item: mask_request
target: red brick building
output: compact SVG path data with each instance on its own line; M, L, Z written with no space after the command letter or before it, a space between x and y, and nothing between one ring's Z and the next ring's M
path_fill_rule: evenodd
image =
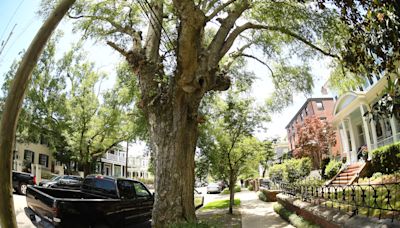
M296 131L296 125L303 122L305 117L312 116L317 116L320 120L325 121L331 122L333 118L333 114L335 102L334 98L308 98L307 100L291 120L286 127L288 137L289 149L292 152L296 147L297 136ZM332 148L332 152L334 156L338 155L340 150L339 139L337 132L336 133L336 145Z

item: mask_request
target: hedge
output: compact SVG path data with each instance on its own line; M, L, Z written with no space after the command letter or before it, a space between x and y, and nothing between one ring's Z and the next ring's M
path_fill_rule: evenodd
M307 176L310 174L312 166L311 160L308 158L303 158L299 159L293 159L287 160L281 164L276 164L271 167L270 166L269 173L270 177L272 180L294 182Z
M331 160L326 167L325 170L324 176L328 179L330 179L334 177L339 171L342 165L341 161Z
M400 143L395 143L395 144L384 146L376 149L372 151L372 161L374 172L379 172L385 174L390 174L400 170Z

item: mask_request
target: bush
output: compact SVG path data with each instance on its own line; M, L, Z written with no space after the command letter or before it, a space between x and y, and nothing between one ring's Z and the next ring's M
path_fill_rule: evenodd
M237 192L241 192L241 187L238 185L237 184L234 188L234 192L236 193ZM221 193L222 194L229 194L230 192L228 186L226 189L225 187Z
M318 226L312 223L297 215L297 214L290 211L283 207L281 204L277 203L273 206L274 211L278 214L284 219L292 224L293 226L301 228L316 228L320 226Z
M264 193L263 191L258 191L257 194L259 199L265 202L267 202L267 197Z
M297 180L301 179L309 175L311 171L312 165L311 160L308 158L302 158L300 159L293 159L287 160L281 164L276 164L271 167L270 166L269 172L270 178L275 181L280 181L285 180L283 181L293 182Z
M277 181L282 181L284 178L286 171L286 166L283 164L275 164L269 168L269 173L270 179Z
M330 179L334 177L339 171L342 165L343 164L339 161L335 160L331 160L328 164L325 169L325 173L324 174L327 179Z
M328 179L325 175L326 166L328 165L330 161L331 161L329 157L328 158L324 158L321 163L321 170L322 178L324 179Z
M254 189L253 185L251 183L248 187L249 192L250 191L253 191Z
M400 164L400 143L395 143L397 144L394 144L378 148L373 151L372 152L372 163L374 168L374 172L380 172L383 174L390 174L400 170L400 166L397 164Z

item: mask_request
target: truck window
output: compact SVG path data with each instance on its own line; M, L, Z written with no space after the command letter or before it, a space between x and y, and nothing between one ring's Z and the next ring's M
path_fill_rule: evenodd
M94 188L96 189L94 190L105 192L103 193L109 194L116 195L116 189L115 182L111 180L101 179L96 179Z
M123 180L119 180L118 183L118 187L121 199L134 199L135 197L135 190L134 183L133 181Z
M150 192L148 192L148 191L143 185L143 184L136 182L134 182L135 191L138 198L139 197L146 197L146 198L150 196Z

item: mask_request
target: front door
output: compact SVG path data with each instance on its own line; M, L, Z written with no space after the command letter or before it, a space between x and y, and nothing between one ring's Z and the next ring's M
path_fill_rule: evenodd
M111 167L108 165L103 166L105 167L105 173L103 173L107 176L111 176Z

